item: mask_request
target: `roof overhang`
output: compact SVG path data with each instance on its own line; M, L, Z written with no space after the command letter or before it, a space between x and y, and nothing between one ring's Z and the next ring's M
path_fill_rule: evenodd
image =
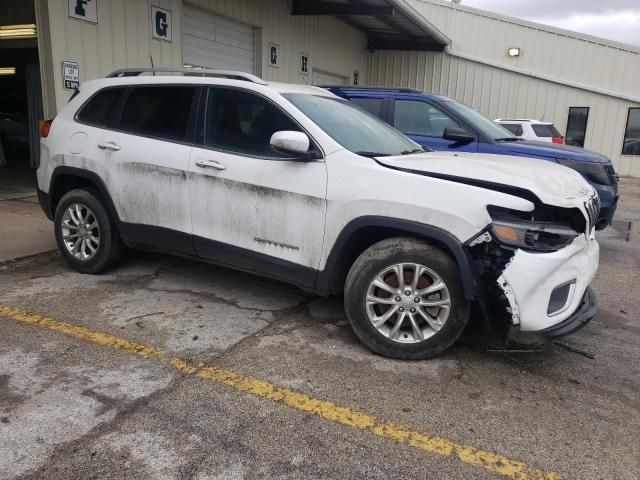
M405 50L442 51L451 42L448 38L410 5L404 0L292 0L291 15L326 15L333 16L361 31L367 36L368 42L367 48L371 50Z

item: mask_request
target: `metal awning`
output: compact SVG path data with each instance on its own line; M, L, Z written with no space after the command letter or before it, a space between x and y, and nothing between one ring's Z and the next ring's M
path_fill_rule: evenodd
M417 11L405 0L292 0L291 15L331 15L366 34L368 41L368 48L372 50L408 50L441 51L451 42L448 38Z

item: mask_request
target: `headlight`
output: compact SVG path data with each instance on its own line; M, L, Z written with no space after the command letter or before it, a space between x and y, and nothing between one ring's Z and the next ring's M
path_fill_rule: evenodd
M572 242L580 234L570 227L561 225L526 221L494 221L491 226L491 232L501 243L528 250L546 252L559 250Z
M605 185L610 185L611 181L608 173L606 169L607 164L601 163L595 163L571 160L557 159L558 163L575 170L584 176L589 182Z

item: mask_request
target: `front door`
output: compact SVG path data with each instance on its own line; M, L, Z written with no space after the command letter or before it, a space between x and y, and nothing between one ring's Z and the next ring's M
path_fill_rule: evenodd
M394 127L421 145L437 151L455 151L478 152L478 142L461 143L443 138L444 132L447 127L464 127L440 109L426 101L418 100L395 100L393 123Z
M313 286L316 271L319 267L325 223L327 174L324 160L310 161L293 160L271 148L270 141L273 132L285 130L301 130L300 126L286 113L269 100L248 90L222 87L210 87L205 98L206 111L202 126L198 127L201 145L193 149L189 164L191 207L195 249L200 256L225 264L283 279L305 286Z

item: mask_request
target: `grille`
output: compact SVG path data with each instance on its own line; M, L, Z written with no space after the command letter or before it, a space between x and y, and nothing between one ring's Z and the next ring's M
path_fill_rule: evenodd
M572 281L556 287L551 293L550 300L548 305L547 314L550 316L554 314L560 313L564 308L568 302L570 293L575 282L576 281Z
M586 233L589 234L597 222L600 210L600 200L598 194L590 199L590 201L585 203L585 208L588 214L587 229Z
M618 183L619 179L619 178L613 166L611 165L605 165L605 169L612 185L613 184Z

